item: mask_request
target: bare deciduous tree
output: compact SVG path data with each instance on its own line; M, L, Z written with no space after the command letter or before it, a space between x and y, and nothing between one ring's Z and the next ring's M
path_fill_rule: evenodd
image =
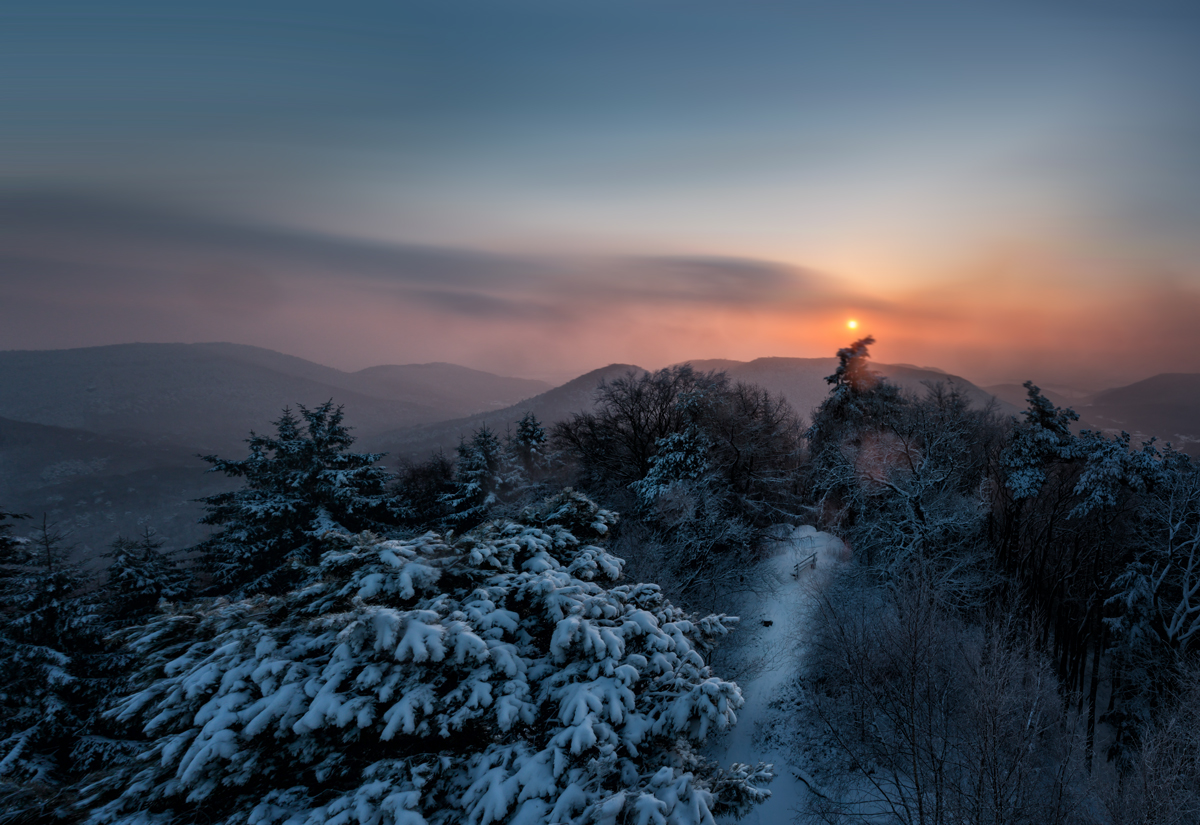
M1200 664L1191 661L1181 672L1170 700L1158 715L1158 719L1143 726L1139 732L1138 745L1124 754L1117 783L1106 795L1107 806L1113 825L1190 825L1200 821Z
M841 757L843 772L819 797L813 811L829 823L892 822L907 825L1059 825L1086 820L1077 798L1085 784L1079 751L1051 666L1024 641L1028 636L1011 620L978 627L963 620L921 576L881 588L852 575L844 578L820 600L801 688L803 711L812 715L812 734L824 738Z

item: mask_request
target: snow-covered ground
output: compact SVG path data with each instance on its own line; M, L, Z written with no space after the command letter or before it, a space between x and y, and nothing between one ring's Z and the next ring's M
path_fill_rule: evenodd
M748 825L784 825L793 821L804 806L807 789L796 776L790 754L764 742L763 727L773 724L770 705L794 674L804 647L804 627L812 608L814 597L828 580L830 571L844 560L847 549L838 538L805 525L780 534L774 552L753 571L748 571L747 579L755 583L754 592L746 594L738 606L742 624L723 652L722 675L738 680L746 700L735 729L709 744L708 753L723 764L768 762L774 764L776 777L770 786L773 796L739 821Z

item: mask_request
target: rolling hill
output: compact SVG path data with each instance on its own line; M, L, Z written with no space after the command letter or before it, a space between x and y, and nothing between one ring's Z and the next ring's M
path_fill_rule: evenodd
M1058 407L1072 407L1080 416L1079 428L1099 430L1111 434L1128 431L1136 444L1154 437L1163 443L1169 443L1196 458L1200 458L1200 374L1175 374L1157 375L1139 382L1090 394L1068 391L1042 390L1043 395ZM1015 385L1000 385L985 388L1000 398L1024 403L1025 388Z
M622 364L615 364L587 373L562 385L503 409L452 420L396 429L365 438L363 448L404 459L418 459L440 450L450 453L462 437L469 437L473 431L487 426L502 433L517 422L528 412L532 412L544 424L552 424L567 419L573 413L593 408L596 387L603 381L611 380L631 372L638 373L645 372L639 367Z
M346 421L360 436L504 407L550 388L543 382L497 376L448 364L385 366L349 373L260 348L229 344L131 344L67 350L0 352L0 416L15 420L144 440L149 443L184 443L197 452L235 452L251 430L266 431L285 406L316 406L332 398L346 408Z
M401 458L418 459L438 450L450 453L462 437L485 425L501 432L512 426L527 412L532 411L546 426L565 420L572 414L592 408L595 388L601 381L644 370L638 366L614 364L586 374L562 386L525 400L508 408L459 419L397 429L365 439L364 443L372 450L384 451ZM836 370L837 358L795 358L773 357L746 362L727 360L698 360L687 362L699 371L724 371L732 380L755 384L786 398L805 420L828 394L829 386L824 379ZM940 382L958 387L976 407L995 402L1000 413L1017 414L1017 408L992 396L965 379L936 370L902 365L872 365L875 371L912 392L923 393L927 384Z
M1158 375L1133 384L1103 391L1091 397L1075 409L1097 426L1109 432L1124 430L1133 434L1135 442L1153 437L1172 444L1195 457L1200 457L1200 374L1171 373Z
M195 455L195 451L181 445L153 444L80 430L14 421L0 417L0 502L11 511L29 514L39 523L43 516L58 525L79 558L94 558L119 534L132 537L149 527L168 540L168 549L179 549L196 543L209 533L197 522L203 511L194 499L232 488L235 483L223 476L204 472L208 466ZM27 534L34 524L21 521L18 532Z

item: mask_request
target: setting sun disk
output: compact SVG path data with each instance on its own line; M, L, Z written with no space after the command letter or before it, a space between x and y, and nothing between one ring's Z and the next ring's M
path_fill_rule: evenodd
M853 319L847 321L847 327L852 330L858 328L858 321Z

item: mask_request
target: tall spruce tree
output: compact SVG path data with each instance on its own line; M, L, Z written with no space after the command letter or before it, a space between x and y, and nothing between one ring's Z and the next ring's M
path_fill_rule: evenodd
M529 410L518 423L516 432L509 441L509 450L522 469L527 480L534 481L546 470L547 458L547 445L548 435L544 427L533 412Z
M470 441L463 439L457 449L458 456L452 490L442 497L442 502L449 512L446 521L449 526L465 530L485 520L507 485L505 448L493 430L485 426L475 431Z
M22 547L23 543L14 538L11 533L15 521L28 518L28 514L11 513L0 508L0 571L15 563L22 554Z
M104 602L111 623L117 625L130 624L141 620L155 608L161 600L175 601L189 597L192 577L161 551L164 542L148 528L136 541L120 536L114 540L104 557L111 560L105 573Z
M202 457L214 466L209 470L245 480L240 489L203 498L207 511L202 523L224 528L197 547L213 580L212 593L243 595L261 592L278 593L300 581L324 548L323 538L329 531L379 529L394 521L393 502L386 489L393 476L376 464L384 455L348 452L354 440L343 424L343 409L329 401L311 410L299 405L299 418L287 408L275 423L275 436L252 434L247 440L251 455L235 462L212 455Z
M95 678L96 656L101 655L104 628L94 601L86 591L90 579L76 566L67 562L63 535L45 518L29 542L17 543L5 534L3 542L6 546L0 627L0 767L0 822L48 822L63 816L64 791L78 774L75 753L87 720L101 699L102 689Z

